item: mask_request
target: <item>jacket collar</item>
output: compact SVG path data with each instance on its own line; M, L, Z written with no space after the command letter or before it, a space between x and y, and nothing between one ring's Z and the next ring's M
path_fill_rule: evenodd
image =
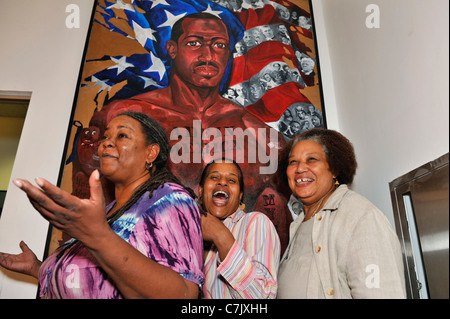
M347 184L341 184L332 194L328 199L322 209L328 211L333 211L337 209L342 198L349 190ZM288 204L288 207L292 215L300 216L304 217L304 213L303 206L300 200L292 194L290 197Z
M338 209L339 204L341 201L343 197L349 190L347 185L346 184L342 184L335 190L326 202L322 209L322 210L326 210L333 211Z
M224 222L226 225L233 224L237 223L244 215L245 213L242 209L238 208L236 211L225 219Z

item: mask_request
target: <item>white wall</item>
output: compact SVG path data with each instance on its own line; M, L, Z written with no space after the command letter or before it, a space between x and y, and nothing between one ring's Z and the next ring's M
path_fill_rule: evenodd
M37 177L43 177L55 183L59 173L64 145L88 27L94 0L0 0L0 91L31 91L32 95L16 156L11 178L25 178L33 181ZM24 193L10 183L0 222L0 252L20 253L18 245L20 240L26 241L39 257L43 255L48 227L48 223L31 207ZM0 298L36 298L36 286L35 281L0 269ZM80 29L70 29L66 28L66 6L71 3L78 4L80 9Z
M448 48L448 0L313 0L316 22L328 127L339 130L353 141L360 165L353 188L368 197L393 220L388 183L397 177L447 152L449 143ZM12 178L22 177L32 180L40 175L56 183L61 162L61 151L64 145L93 0L0 0L0 90L31 91L32 97L12 173ZM0 221L0 251L19 253L18 242L23 239L39 256L43 255L48 225L30 205L21 191L11 184ZM0 298L35 298L37 284L22 277L0 269ZM66 6L74 2L80 6L81 29L69 29L65 28ZM378 4L381 11L381 29L367 29L365 6L371 3Z
M327 105L331 107L332 114L337 115L328 127L340 131L354 143L359 165L353 188L367 197L383 211L394 225L389 183L394 179L448 152L449 146L449 0L313 0L315 14L320 57L325 92L334 91L335 98L325 95L325 109L328 116ZM380 11L380 28L367 28L365 22L370 13L365 13L368 4L376 4Z

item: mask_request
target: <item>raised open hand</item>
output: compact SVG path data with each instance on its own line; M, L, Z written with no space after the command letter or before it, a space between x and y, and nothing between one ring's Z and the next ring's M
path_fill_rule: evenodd
M36 183L40 188L33 186L29 181L21 179L14 180L15 184L26 193L33 207L47 220L53 225L70 236L79 240L89 247L89 243L96 239L96 236L101 234L101 230L110 229L106 219L104 198L98 170L95 170L91 175L89 181L91 196L89 199L81 199L68 193L44 179L40 178L36 178Z

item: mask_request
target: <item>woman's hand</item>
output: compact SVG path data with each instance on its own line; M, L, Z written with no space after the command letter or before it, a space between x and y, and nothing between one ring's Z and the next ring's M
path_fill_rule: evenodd
M87 246L101 236L103 230L111 230L106 219L105 205L102 187L99 178L99 173L96 169L91 175L89 181L91 196L89 199L81 199L66 192L42 178L37 178L36 181L40 188L33 186L28 180L17 179L13 182L25 192L34 208L47 220L53 225L70 236L77 239L82 242Z
M224 231L224 227L226 230L226 227L221 220L209 213L204 214L206 215L201 215L201 222L203 238L206 241L214 242L215 238L218 236L221 231Z
M209 213L205 215L201 215L203 238L206 241L213 242L217 248L219 252L219 256L221 260L224 260L235 241L235 239L233 235L227 227L223 223L221 220Z
M23 253L15 255L4 253L0 253L0 265L9 270L22 273L28 275L38 278L39 269L42 263L38 260L36 256L30 248L22 241L21 241L19 245Z

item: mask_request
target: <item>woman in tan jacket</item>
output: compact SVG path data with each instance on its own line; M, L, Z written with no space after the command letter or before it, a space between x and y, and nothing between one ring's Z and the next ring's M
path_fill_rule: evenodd
M399 241L389 222L383 213L364 197L350 190L347 186L352 183L356 170L357 164L352 143L338 132L326 129L312 129L293 138L282 152L276 177L279 185L292 193L289 205L295 218L290 227L290 241L280 264L278 283L278 298L405 298L404 273Z

